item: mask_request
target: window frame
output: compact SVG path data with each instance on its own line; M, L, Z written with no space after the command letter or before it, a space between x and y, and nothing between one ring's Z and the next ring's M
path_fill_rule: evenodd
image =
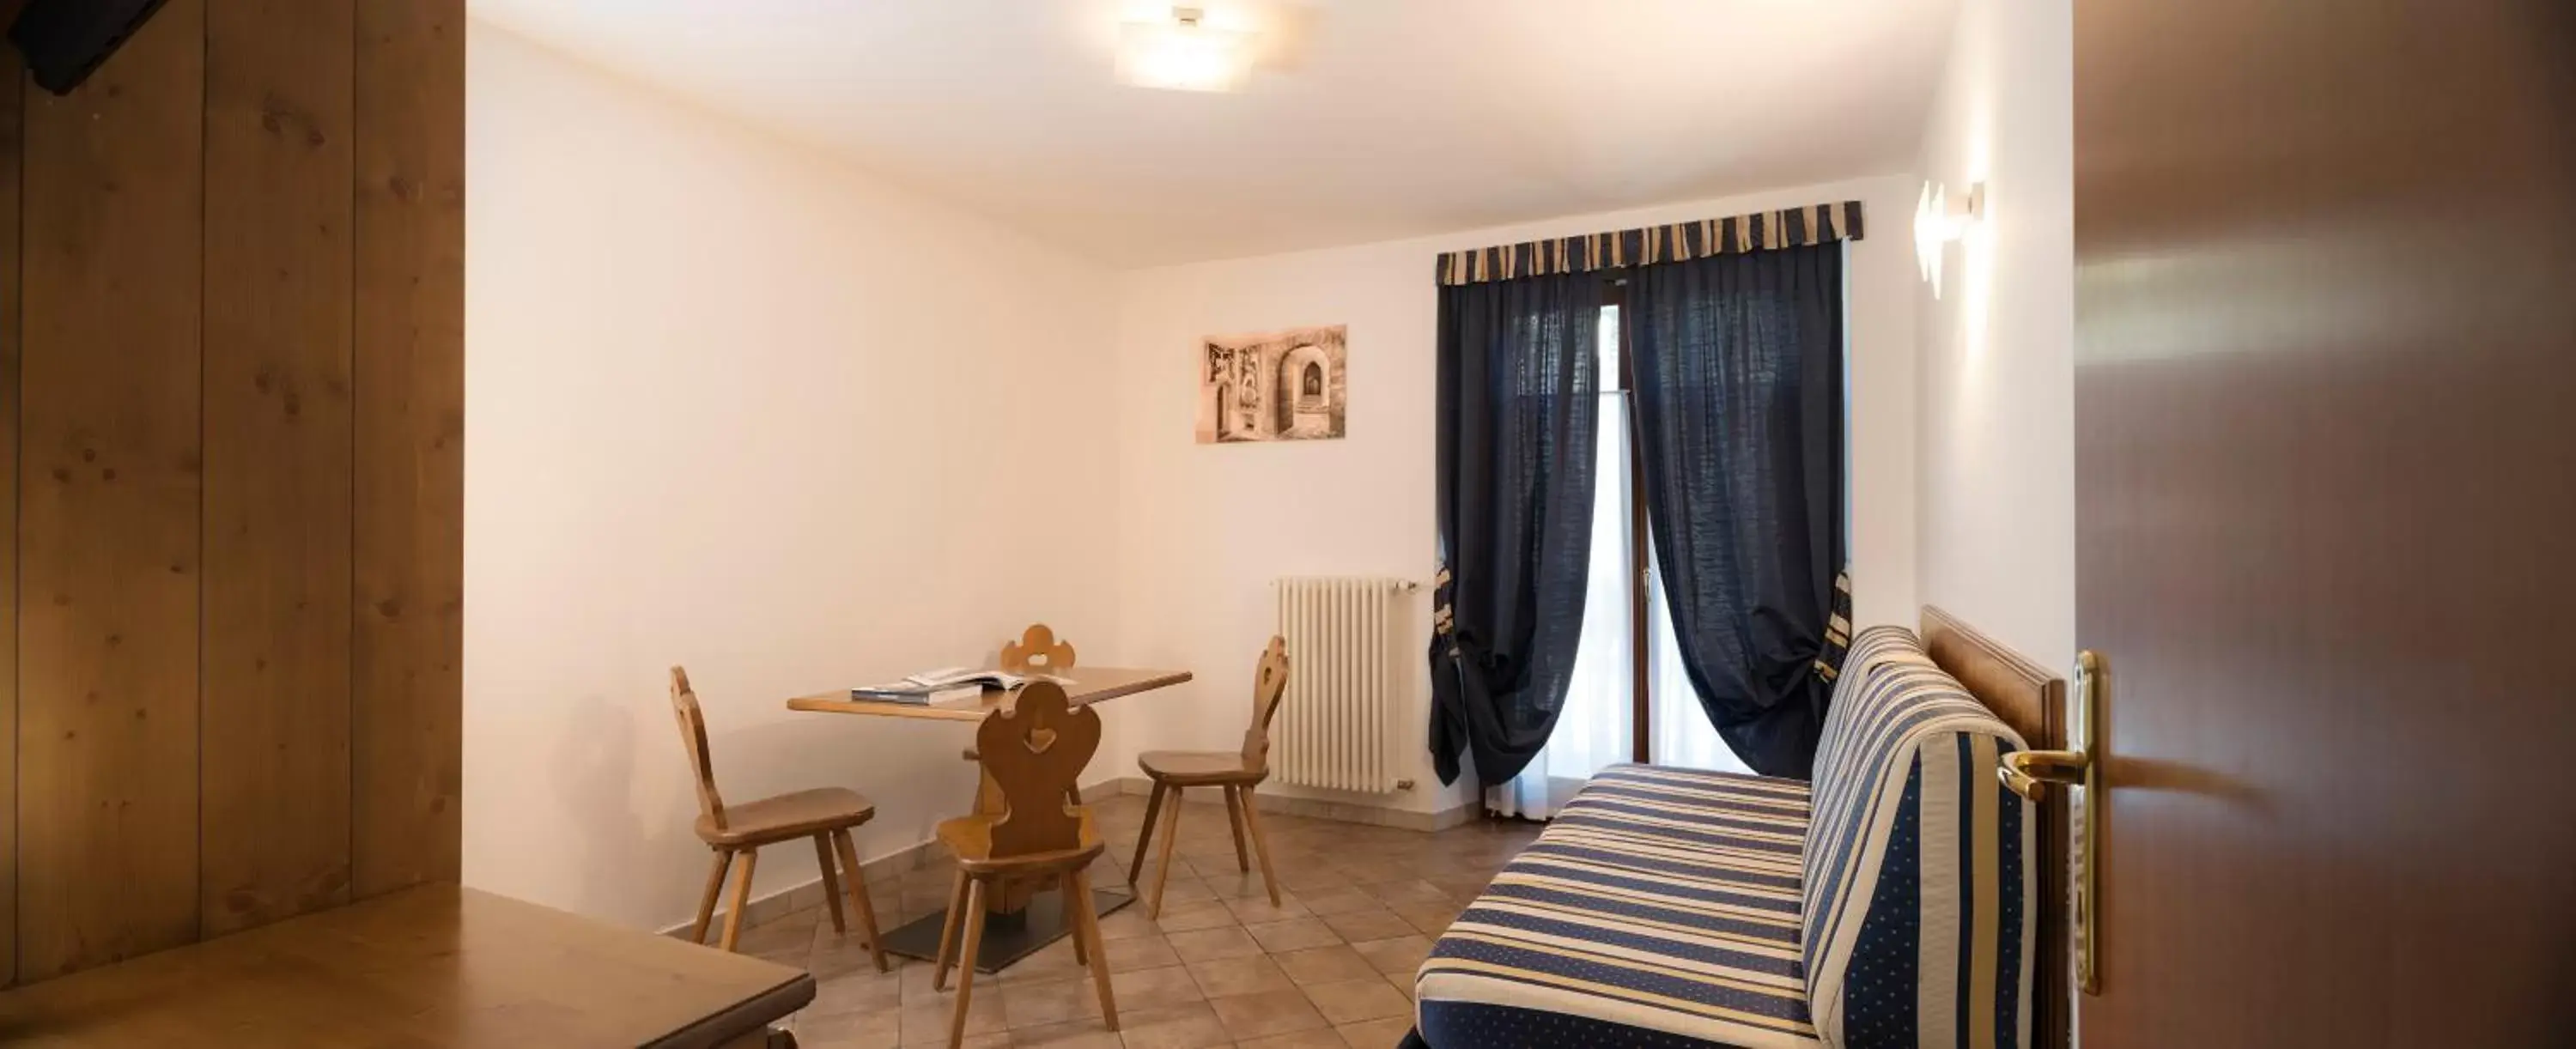
M1632 759L1640 764L1651 762L1652 721L1650 687L1653 651L1651 646L1649 606L1650 539L1642 448L1642 424L1636 398L1631 315L1625 300L1627 281L1623 271L1607 274L1601 304L1616 309L1617 341L1620 353L1613 392L1624 400L1630 496L1628 517L1630 529L1627 586L1629 601L1632 727ZM1594 351L1597 368L1601 349L1597 335Z

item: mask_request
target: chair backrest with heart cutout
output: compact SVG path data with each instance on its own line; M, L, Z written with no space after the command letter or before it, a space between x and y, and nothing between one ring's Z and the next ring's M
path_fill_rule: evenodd
M976 735L980 764L999 787L1004 799L1004 813L992 830L992 858L1074 849L1080 845L1080 819L1066 801L1100 742L1102 727L1098 713L1086 707L1072 708L1062 687L1044 680L1030 682L1007 709L998 709L984 718Z
M1046 623L1035 623L1026 628L1020 640L1003 643L998 660L1003 669L1016 672L1031 670L1065 670L1075 666L1076 654L1073 644L1058 640Z

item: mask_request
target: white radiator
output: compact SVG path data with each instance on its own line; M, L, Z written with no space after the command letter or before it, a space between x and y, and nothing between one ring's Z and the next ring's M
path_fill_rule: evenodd
M1398 788L1395 767L1387 751L1395 736L1392 719L1400 715L1395 684L1394 628L1398 600L1415 584L1392 578L1307 577L1279 579L1275 585L1279 631L1286 640L1290 671L1286 692L1273 724L1272 773L1285 784L1382 794Z

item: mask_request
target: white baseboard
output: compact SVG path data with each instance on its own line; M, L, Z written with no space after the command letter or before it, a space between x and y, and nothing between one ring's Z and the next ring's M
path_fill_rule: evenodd
M1472 801L1445 811L1424 812L1325 800L1259 793L1255 791L1255 804L1263 811L1366 825L1381 826L1426 832L1434 832L1463 824L1477 818L1481 805ZM1150 796L1152 781L1143 777L1129 777L1116 781L1126 795ZM1192 803L1219 804L1221 796L1211 791L1201 791L1194 794L1184 794L1185 801Z

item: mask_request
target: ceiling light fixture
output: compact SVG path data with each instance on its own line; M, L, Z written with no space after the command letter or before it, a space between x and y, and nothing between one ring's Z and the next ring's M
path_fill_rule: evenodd
M1941 296L1943 262L1946 244L1963 238L1984 215L1984 183L1972 184L1955 212L1943 186L1927 181L1922 189L1915 218L1914 237L1921 277L1931 284L1936 299Z
M1202 8L1174 7L1168 18L1123 23L1117 65L1118 80L1134 86L1175 90L1218 92L1238 90L1253 65L1255 33L1242 29L1210 25Z

